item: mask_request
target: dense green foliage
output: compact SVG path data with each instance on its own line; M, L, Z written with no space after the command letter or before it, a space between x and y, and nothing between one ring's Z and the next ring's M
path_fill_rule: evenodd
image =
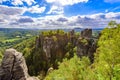
M119 80L120 78L120 47L120 24L111 24L114 22L110 22L112 23L108 24L112 26L112 28L105 28L101 33L101 37L99 38L98 45L99 46L96 53L95 54L95 59L93 64L90 64L89 59L86 57L84 57L80 59L79 58L75 56L69 60L67 60L65 59L60 65L58 70L54 70L53 72L49 73L45 80Z
M89 67L90 63L90 62L88 58L84 57L80 60L81 59L76 56L76 55L71 59L70 60L64 59L63 61L60 65L58 70L54 70L54 71L48 74L50 75L46 77L45 80L91 80L90 77L87 76L90 74L84 71L89 71L88 65Z
M120 79L120 75L119 77L120 71L120 24L115 25L118 27L114 28L107 28L102 31L102 36L100 38L98 43L99 47L95 58L97 59L95 59L96 61L95 60L96 71L97 71L99 75L98 76L105 80L116 80Z

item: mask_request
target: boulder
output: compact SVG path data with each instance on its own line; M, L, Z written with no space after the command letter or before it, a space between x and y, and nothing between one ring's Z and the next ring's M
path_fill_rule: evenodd
M39 80L36 78L30 77L28 73L28 69L26 64L25 59L22 54L23 53L18 52L14 49L7 49L4 54L4 55L1 66L0 67L0 80Z

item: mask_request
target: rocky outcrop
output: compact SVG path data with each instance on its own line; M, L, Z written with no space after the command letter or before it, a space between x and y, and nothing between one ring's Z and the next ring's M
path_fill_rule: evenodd
M43 49L45 53L47 58L51 58L51 50L53 47L54 42L52 38L46 37L45 38L43 44Z
M81 35L78 40L77 43L77 55L80 57L84 56L88 56L90 58L91 62L93 62L94 56L94 54L97 48L97 39L93 38L92 35L92 29L86 29L82 31L81 30Z
M53 58L53 56L63 57L65 55L66 51L65 52L65 47L67 44L71 39L72 42L73 40L72 41L73 37L74 36L71 36L70 40L69 39L68 40L67 34L62 35L58 33L59 34L55 34L51 36L45 36L41 34L40 36L36 38L36 44L35 42L36 48L36 50L39 50L41 48L45 54L46 60L51 59L49 58ZM72 35L74 34L70 34Z
M70 41L74 46L76 43L76 39L75 32L76 31L72 30L68 33L70 33Z
M0 67L0 80L38 80L38 79L34 77L30 77L28 73L28 68L27 68L25 60L23 56L22 57L22 53L18 52L14 49L7 49L4 54L4 55L1 66Z
M87 39L88 38L92 38L92 29L83 29L85 30L81 31L81 37Z
M66 53L67 52L65 48L69 42L70 43L74 46L73 47L77 46L77 55L80 57L85 56L89 56L92 61L93 61L94 56L93 55L96 50L97 46L96 45L97 39L95 39L92 35L92 29L83 29L85 30L81 31L79 38L75 35L75 31L73 30L72 29L69 33L68 31L68 35L64 34L65 35L55 34L51 36L43 36L42 34L38 37L36 39L36 49L39 49L41 47L43 50L45 54L46 58L46 60L51 60L55 61L57 59L55 58L60 58L62 59Z
M46 75L49 68L52 67L55 69L59 68L58 67L58 62L61 62L63 58L67 58L69 59L74 56L74 53L77 46L77 50L76 54L80 57L84 56L88 56L90 59L92 63L93 61L94 56L93 55L96 50L96 44L95 40L92 35L92 29L86 29L82 31L80 37L78 33L76 34L74 30L71 31L66 33L66 32L60 30L54 31L42 32L37 38L36 36L35 45L32 46L29 56L26 59L26 60L29 70L30 75L37 75L42 74ZM32 67L33 66L35 67Z

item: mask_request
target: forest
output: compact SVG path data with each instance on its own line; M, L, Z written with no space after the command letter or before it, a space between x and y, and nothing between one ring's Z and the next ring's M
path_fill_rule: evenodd
M113 21L111 21L108 26L110 27L105 29L101 31L100 37L97 43L98 48L97 48L95 53L94 54L94 61L92 64L89 59L89 58L85 56L81 58L78 58L75 54L74 57L69 60L68 59L64 59L64 60L61 64L60 62L59 69L57 70L52 71L54 72L49 73L45 79L46 80L119 80L120 78L120 52L119 50L120 46L119 42L120 38L119 33L120 35L120 24L117 24Z
M5 49L13 47L14 48L20 52L22 52L25 58L28 69L29 74L32 76L36 76L41 80L119 80L120 78L120 28L120 24L118 24L114 21L111 21L105 29L101 30L84 29L79 31L75 31L74 29L69 31L59 30L48 30L44 31L34 30L20 30L0 29L0 58L2 61L3 54Z
M33 37L34 36L38 35L40 31L36 30L29 30L23 29L19 29L15 28L17 29L13 28L0 28L0 63L3 56L3 52L4 54L5 49L10 48L11 48L15 45L23 41Z

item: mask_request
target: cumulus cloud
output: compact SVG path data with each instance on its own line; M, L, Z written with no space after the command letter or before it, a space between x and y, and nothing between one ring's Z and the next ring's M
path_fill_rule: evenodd
M33 6L27 9L27 11L28 11L32 13L43 13L45 11L46 7L39 7L39 5L35 5L37 6Z
M19 15L25 12L24 11L22 8L13 7L1 6L0 7L0 14L9 15Z
M120 22L120 12L110 12L108 13L101 13L89 15L81 15L83 16L79 15L70 17L66 17L63 15L54 15L42 17L36 18L34 18L26 16L21 16L20 14L22 13L18 13L12 14L10 12L10 16L9 14L3 14L3 12L0 16L0 27L4 26L8 27L27 28L32 28L36 29L34 28L41 29L54 29L69 28L67 29L72 28L78 27L83 28L102 28L106 27L109 22L109 21L114 20L117 22ZM15 16L16 15L18 16Z
M100 19L105 19L106 18L106 14L102 13L97 13L99 14L87 15L87 16L93 19L97 19L95 18Z
M108 3L113 3L120 2L120 0L103 0Z
M0 24L6 24L7 22L8 21L4 19L0 19Z
M107 27L108 23L112 20L114 20L119 23L120 22L119 18L120 14L116 13L112 13L113 14L117 16L114 16L114 19L112 16L110 17L107 16L111 14L111 13L105 13L107 14L103 13L98 13L100 14L86 15L81 16L81 15L69 17L64 17L63 15L59 16L58 15L52 16L47 16L43 18L39 18L41 19L35 21L38 27L39 25L41 29L42 28L46 28L48 29L55 28L73 28L77 27L84 28L102 28Z
M114 19L120 19L120 12L117 13L111 12L109 14L108 12L105 16L107 17L105 18Z
M46 7L45 6L41 7L38 6L40 5L33 6L28 8L26 7L11 7L0 5L0 14L9 15L20 15L27 11L31 13L43 13L45 11Z
M14 5L23 5L24 2L28 4L26 5L30 5L29 6L33 4L34 3L36 2L33 0L13 0L12 3Z
M2 19L0 19L0 22L4 22L4 20Z
M16 5L23 5L23 4L22 0L15 0L11 2L13 3L11 4Z
M35 24L36 24L33 19L33 18L25 16L24 17L22 16L18 16L20 17L12 21L9 21L8 25L6 26L11 28L15 27L13 28L27 28L25 29L29 28L32 28L34 23Z
M35 22L30 18L21 18L16 22L21 23L30 23Z
M109 21L107 20L101 19L103 18L99 19L94 19L87 17L82 17L84 18L79 17L75 19L77 20L76 21L75 24L79 24L85 28L102 28L106 26L107 26L107 25ZM96 18L97 18L97 17L96 16Z
M64 12L64 6L77 4L78 3L84 2L88 2L88 0L46 0L47 3L52 3L52 8L51 6L50 12L49 10L47 14L63 14Z
M19 23L15 22L11 22L11 23L8 24L11 25L17 25L18 27Z
M65 22L68 21L67 18L66 18L60 17L62 18L58 18L57 21L61 22Z
M23 5L23 3L25 3L30 6L31 5L34 3L37 3L33 0L0 0L0 3L6 2L7 1L12 3L10 4L17 5Z
M4 25L6 26L8 24L16 21L17 19L21 17L21 15L25 12L25 8L12 7L8 7L6 6L0 5L0 24L6 24ZM3 25L1 25L1 26L2 26ZM8 26L9 26L10 25L8 25Z
M76 4L82 2L88 2L88 0L46 0L46 2L51 3L58 4L63 6Z
M63 7L59 6L53 5L50 10L50 11L46 13L48 14L63 14Z

